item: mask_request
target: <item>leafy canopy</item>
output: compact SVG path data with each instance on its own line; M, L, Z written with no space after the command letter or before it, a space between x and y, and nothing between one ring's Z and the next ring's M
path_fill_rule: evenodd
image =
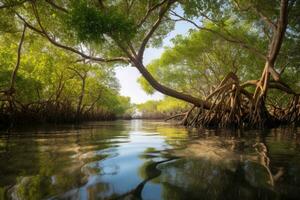
M100 10L94 7L89 5L86 1L78 1L80 2L75 2L68 17L68 23L69 27L76 31L77 36L80 41L95 42L100 42L104 41L106 36L110 36L111 37L118 40L131 39L134 35L135 31L135 27L133 21L117 10L111 9Z

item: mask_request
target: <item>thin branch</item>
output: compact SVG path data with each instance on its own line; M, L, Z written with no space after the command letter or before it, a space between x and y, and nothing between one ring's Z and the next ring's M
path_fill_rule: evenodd
M17 13L17 15L19 18L21 20L26 24L28 28L29 28L40 35L46 38L49 42L58 47L74 53L79 55L85 59L87 59L99 62L117 62L119 61L128 63L129 62L128 58L124 57L106 58L97 57L91 56L79 51L76 49L60 43L58 42L50 36L48 32L45 30L40 21L39 18L37 18L38 23L41 29L41 30L35 27L26 21L22 16ZM38 15L36 16L38 17Z
M44 0L51 5L53 7L65 13L68 13L68 10L65 8L58 5L53 1L55 0Z
M161 2L156 4L148 9L145 15L140 21L137 26L138 27L140 27L147 19L152 12L156 9L161 6L169 0L164 0Z
M171 11L172 15L173 15L179 18L180 20L185 21L190 23L200 30L202 30L210 32L217 35L223 39L229 42L237 44L244 48L249 50L256 54L257 55L264 60L266 60L267 57L259 50L256 48L240 40L236 39L230 38L227 36L215 30L200 26L196 23L195 22L180 15L173 11Z
M186 111L185 113L182 113L174 115L165 119L164 121L166 121L179 117L185 116L186 115Z
M135 50L131 42L129 40L128 45L129 46L131 53L135 56L133 57L137 57L136 51Z
M234 0L234 2L237 7L240 11L247 12L251 9L255 11L257 15L259 15L262 20L270 27L274 30L276 30L276 24L265 15L256 7L252 4L251 4L246 8L242 8L238 2L239 1Z
M86 113L87 113L91 111L99 100L100 100L102 93L101 95L102 90L102 89L96 92L99 93L97 97L94 101L89 107L88 109L83 112Z
M163 17L170 7L175 1L171 0L168 0L168 1L167 5L163 8L160 9L159 16L158 18L152 27L149 31L145 36L143 40L142 39L142 43L138 52L138 57L139 61L142 61L144 52L147 44L149 41L151 37L159 26L161 22Z
M285 92L289 94L297 95L297 93L293 90L286 84L282 82L278 81L280 82L271 81L269 87L270 88L277 89Z
M24 1L16 2L17 3L4 4L0 5L0 9L11 8L12 7L21 5L26 2L30 0L22 0Z
M276 89L286 92L286 93L296 95L297 93L286 84L283 82L279 80L280 81L270 81L269 86L269 88L274 89ZM249 80L239 86L242 88L246 88L244 87L252 86L256 87L259 82L259 80Z
M290 63L288 63L284 65L280 70L279 74L282 75L284 72L286 68L289 64Z
M82 79L84 79L86 75L87 72L85 71L83 76L77 69L70 67L68 67L66 68L74 72Z
M128 8L128 12L129 14L132 7L134 4L135 0L132 0L129 4Z
M254 6L252 7L253 9L260 17L268 26L274 30L278 29L277 28L277 25L269 18L265 15L259 10L255 7Z
M22 34L18 48L18 52L16 65L13 71L11 78L10 89L8 89L12 92L14 92L15 86L15 82L18 70L20 65L21 55L22 46L24 41L26 29L27 27L25 23L24 25Z
M251 6L245 7L247 8L242 8L238 2L238 1L235 0L233 1L237 7L240 11L249 11L251 8Z
M263 27L263 31L267 38L269 42L269 44L272 40L270 35L268 31L270 30L266 27Z

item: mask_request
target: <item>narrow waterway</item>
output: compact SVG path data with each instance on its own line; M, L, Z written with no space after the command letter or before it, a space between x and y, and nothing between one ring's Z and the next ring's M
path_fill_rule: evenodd
M61 126L45 126L32 128L24 128L9 134L2 133L0 137L0 199L146 199L170 199L174 200L179 199L300 199L300 128L280 128L261 131L199 130L189 130L163 122L151 121L133 120L131 121L97 122L84 123L78 126L65 125Z

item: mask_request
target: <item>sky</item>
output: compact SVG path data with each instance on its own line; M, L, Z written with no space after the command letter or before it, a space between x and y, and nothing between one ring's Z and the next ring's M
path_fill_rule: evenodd
M132 103L142 103L148 100L158 100L163 98L163 94L156 92L152 95L149 95L144 92L141 87L136 80L140 77L139 71L134 67L118 67L116 70L116 76L120 83L121 87L120 91L121 95L130 97ZM193 28L192 24L181 22L176 22L174 30L167 35L163 42L163 48L149 48L145 50L144 57L144 63L145 65L149 64L152 60L160 57L164 50L164 47L172 46L172 42L170 40L179 34L184 35L188 34L189 29Z

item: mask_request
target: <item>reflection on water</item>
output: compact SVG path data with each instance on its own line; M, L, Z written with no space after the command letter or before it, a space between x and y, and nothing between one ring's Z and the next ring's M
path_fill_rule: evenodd
M283 128L261 131L234 132L227 130L188 130L159 122L134 120L130 121L102 122L88 123L76 127L70 126L29 128L17 131L9 135L1 135L0 140L0 199L125 199L288 199L300 199L300 156L299 139L300 129Z

